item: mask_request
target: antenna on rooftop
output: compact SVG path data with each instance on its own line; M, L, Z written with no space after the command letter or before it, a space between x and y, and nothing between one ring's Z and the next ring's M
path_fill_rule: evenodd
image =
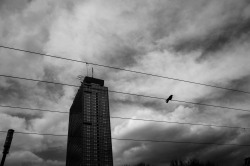
M94 74L93 66L92 69L92 79Z
M88 63L86 63L87 76L88 76Z

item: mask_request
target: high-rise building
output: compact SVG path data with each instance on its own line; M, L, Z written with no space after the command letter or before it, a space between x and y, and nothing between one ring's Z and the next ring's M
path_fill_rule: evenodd
M108 88L104 86L104 80L89 77L85 77L76 95L70 110L69 122L68 137L67 151L66 166L113 166L111 135L110 120L109 109Z
M248 158L245 158L245 165L243 166L250 166L250 157L246 157Z

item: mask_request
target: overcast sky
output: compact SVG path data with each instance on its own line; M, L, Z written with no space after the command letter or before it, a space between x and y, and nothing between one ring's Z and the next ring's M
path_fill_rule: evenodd
M85 61L181 79L250 92L250 0L94 0L0 0L0 45L18 48L57 56ZM174 94L174 99L250 110L250 94L224 90L204 86L99 67L89 65L89 72L94 67L94 77L105 80L105 85L111 90L168 98L169 94ZM161 100L110 93L110 116L116 116L167 121L210 124L228 126L250 127L250 112L208 107L179 103L173 101L167 104ZM245 157L250 156L250 148L242 146L223 146L165 143L159 143L124 141L113 140L113 158L116 166L124 164L134 164L142 161L157 166L165 166L173 159L186 159L195 157L203 161L207 160L228 166L235 166L241 164ZM126 120L111 119L112 137L121 138L202 142L225 144L250 144L250 130L186 125ZM87 66L83 64L0 48L0 74L80 85L77 75L87 75ZM6 105L55 110L68 112L78 88L0 77L0 105ZM6 166L61 166L65 165L67 137L55 137L51 136L15 134L12 146L6 162ZM68 126L68 114L63 114L6 108L0 107L0 130L7 130L11 128L17 131L45 133L67 134ZM2 149L6 134L2 133L0 137L0 145Z

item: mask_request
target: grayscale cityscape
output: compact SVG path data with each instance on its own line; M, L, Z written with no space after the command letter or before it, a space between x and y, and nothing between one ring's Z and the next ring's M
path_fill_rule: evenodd
M245 0L0 0L0 141L1 159L0 166L250 166L250 0Z

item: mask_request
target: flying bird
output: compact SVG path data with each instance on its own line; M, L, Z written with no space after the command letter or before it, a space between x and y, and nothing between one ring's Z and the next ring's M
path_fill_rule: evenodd
M173 95L170 95L166 100L166 103L168 103L171 99L172 101Z

